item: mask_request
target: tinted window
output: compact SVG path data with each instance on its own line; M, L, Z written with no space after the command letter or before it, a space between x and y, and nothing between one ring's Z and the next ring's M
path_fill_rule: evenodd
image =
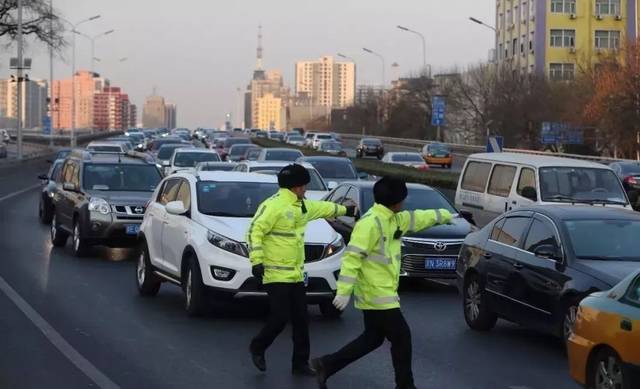
M224 141L224 148L229 148L233 145L238 144L248 144L251 142L247 139L243 138L229 138Z
M250 218L254 216L258 206L265 200L278 191L278 185L274 183L221 182L202 181L197 183L197 190L198 208L201 213L213 216Z
M362 139L362 144L368 146L377 146L381 145L381 141L377 139L364 139L363 141Z
M618 164L618 166L623 176L638 175L640 175L640 163L626 163L624 164Z
M555 236L554 230L552 226L545 222L539 221L541 220L534 219L526 239L524 247L528 252L534 253L537 248L543 245L552 245L557 248L559 246Z
M246 159L252 161L252 160L256 160L259 156L262 150L257 148L255 149L251 149L247 151L246 155Z
M225 163L222 163L218 164L207 164L201 167L200 170L203 171L228 171L235 170L236 166L235 164Z
M530 220L529 218L521 217L510 217L505 220L504 224L501 229L497 241L511 246L518 247L520 246L524 233L526 229L529 224Z
M408 154L393 154L392 157L392 161L395 162L424 162L422 158L419 154L410 154L406 153Z
M640 306L640 277L637 277L631 284L629 289L625 297L625 300L637 306Z
M169 160L172 156L175 150L179 148L183 148L187 146L183 145L177 144L179 145L163 145L159 150L157 156L160 159L165 160Z
M303 156L302 152L295 150L271 150L266 152L265 156L265 160L290 161L292 162Z
M573 221L566 221L565 224L575 255L580 259L611 260L618 260L640 261L640 221L630 220L577 220Z
M61 162L56 162L53 167L52 172L49 179L55 182L61 182L61 171L63 163Z
M190 210L191 206L191 199L189 183L186 181L182 180L182 182L176 196L175 200L178 201L182 201L184 205L185 209Z
M342 147L340 143L336 142L324 142L320 145L320 149L323 150L342 150Z
M513 181L517 168L512 166L500 165L495 165L493 171L489 185L488 189L488 193L499 196L504 197L508 197L510 193Z
M175 200L178 191L180 186L180 180L176 179L170 179L165 182L163 188L160 192L157 201L159 203L162 205L165 205L170 202Z
M540 188L541 196L543 201L561 202L582 201L611 201L627 203L626 197L621 186L620 181L613 171L604 169L588 168L558 167L540 168Z
M347 160L309 160L308 162L311 164L317 169L321 176L327 180L336 179L357 179L357 174L351 162Z
M113 152L115 153L122 152L122 147L114 145L112 146L105 145L103 146L89 146L88 145L87 150L97 152Z
M409 188L408 190L408 194L403 205L403 210L409 211L427 209L445 209L452 213L458 213L445 198L438 192L434 190L421 188ZM373 189L371 187L370 189L362 190L363 201L360 209L363 215L374 203Z
M222 161L217 153L193 152L180 152L175 154L174 165L177 167L194 167L197 163L204 162L215 162Z
M461 186L462 189L471 191L480 192L484 192L491 168L491 163L473 162L469 162L466 167L464 175Z
M102 164L86 164L84 170L83 185L85 189L89 190L112 191L136 191L149 192L153 191L161 180L160 174L156 167L151 165Z
M530 187L536 189L535 174L534 170L527 168L523 168L521 171L518 183L517 190L517 194L522 195L523 188Z
M490 238L491 240L498 241L499 236L505 221L505 219L501 219L494 224Z
M243 144L239 145L235 145L230 148L229 155L234 156L241 156L250 148L256 147L250 144Z

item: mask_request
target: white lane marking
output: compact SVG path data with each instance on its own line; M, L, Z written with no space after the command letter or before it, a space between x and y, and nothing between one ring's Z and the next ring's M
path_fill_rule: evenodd
M0 202L4 201L17 196L40 187L42 185L40 184L36 184L34 185L29 187L12 193L4 196L0 198Z
M119 389L119 386L112 381L89 361L85 358L75 349L40 315L0 276L0 288L5 294L45 336L63 355L81 371L99 387L103 389Z

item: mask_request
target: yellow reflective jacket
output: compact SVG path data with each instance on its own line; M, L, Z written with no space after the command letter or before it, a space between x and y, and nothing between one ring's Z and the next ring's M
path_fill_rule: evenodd
M400 307L398 293L399 278L401 265L401 239L394 239L397 230L401 235L422 230L438 224L448 224L452 218L451 213L446 210L426 210L406 211L395 213L385 206L376 203L356 224L352 233L351 239L343 257L338 284L337 294L344 296L354 295L355 304L356 308L364 310L386 310Z
M250 255L251 265L263 264L265 271L262 283L293 283L302 282L305 256L304 245L304 237L306 224L313 220L323 218L331 218L345 215L346 211L345 207L331 202L304 200L305 212L303 212L302 201L291 191L287 189L280 189L276 194L262 203L258 208L247 233L247 239Z

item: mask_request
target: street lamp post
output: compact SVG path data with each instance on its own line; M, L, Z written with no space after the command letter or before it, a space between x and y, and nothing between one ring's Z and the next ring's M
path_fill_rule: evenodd
M498 43L498 33L496 27L489 25L478 19L473 17L469 17L469 20L474 23L478 24L492 30L494 32L495 38L495 45L494 52L495 50L494 57L494 62L498 62L497 61L499 54L497 51Z
M23 157L22 126L22 90L21 88L23 80L23 18L23 0L17 0L17 62L18 63L17 70L17 113L16 117L17 121L16 123L17 137L17 157L20 161Z
M49 68L49 146L53 148L53 138L54 134L53 121L53 115L54 99L53 90L54 76L53 71L53 46L51 40L49 43L49 61L50 59ZM50 35L50 39L52 39L53 33L53 0L50 0L49 3L50 12L49 31Z
M72 104L71 123L71 132L70 147L76 147L76 138L75 134L76 118L76 103L75 99L76 93L75 87L76 59L76 43L77 27L83 24L88 22L93 21L101 17L101 15L96 15L89 18L80 21L74 24L65 19L60 19L72 27L71 31L72 33L72 72L71 76L72 84L72 99L71 106Z
M95 43L96 39L106 36L116 31L112 29L105 32L95 35L91 36L80 32L78 31L74 31L75 33L84 37L88 39L91 43L91 72L94 73L95 71L95 63L97 58L95 56Z
M430 75L430 71L427 67L426 54L426 41L425 36L421 33L412 29L399 25L398 24L397 28L403 31L411 33L417 35L421 38L422 42L423 56L423 71L427 72L427 75Z
M386 63L384 57L380 54L374 51L367 48L363 48L363 52L364 51L377 57L381 60L382 66L382 84L384 90L386 87L386 76L385 78Z

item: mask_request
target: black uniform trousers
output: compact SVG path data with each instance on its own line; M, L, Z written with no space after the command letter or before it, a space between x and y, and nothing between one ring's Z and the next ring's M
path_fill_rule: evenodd
M331 376L351 363L380 347L383 343L385 338L391 342L391 352L397 389L414 388L412 369L412 346L410 329L399 308L386 310L363 310L364 322L364 332L356 339L335 353L322 357L321 360L327 372L327 377Z
M293 367L308 365L310 349L306 295L306 288L303 283L271 283L263 285L269 296L270 312L266 325L252 341L250 347L251 352L257 354L263 354L285 327L290 320L292 325L293 350L292 363Z

